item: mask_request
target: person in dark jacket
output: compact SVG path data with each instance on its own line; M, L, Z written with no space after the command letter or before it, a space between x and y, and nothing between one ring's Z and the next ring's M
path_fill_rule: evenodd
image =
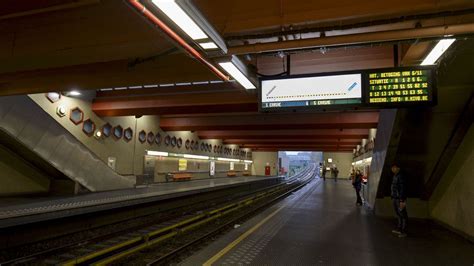
M353 181L352 179L352 184L356 192L356 198L357 196L356 205L361 206L362 204L362 199L360 195L360 191L362 186L362 174L360 170L358 170L352 175Z
M334 173L335 182L337 182L338 175L339 173L339 169L338 171L337 167L334 167L333 171Z
M407 190L407 182L406 177L401 171L400 167L398 163L393 163L391 169L394 175L392 180L391 189L391 194L392 202L395 213L398 218L398 225L396 229L391 231L396 234L400 237L406 237L406 231L408 216L406 206L407 194L406 196Z

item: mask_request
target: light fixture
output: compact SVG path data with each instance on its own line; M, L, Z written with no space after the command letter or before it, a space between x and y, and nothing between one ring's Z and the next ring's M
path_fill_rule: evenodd
M165 14L177 25L190 37L194 40L205 39L208 37L200 28L184 11L176 2L175 0L153 0L152 2Z
M237 162L241 161L238 159L224 158L218 157L217 160L220 161L236 162Z
M66 107L63 105L59 105L58 107L57 105L56 111L57 115L61 117L65 116L67 111Z
M216 60L220 67L226 71L233 78L241 85L246 89L256 89L256 85L255 77L235 55L230 56L232 57L223 57Z
M253 161L251 160L242 160L246 163L253 163Z
M100 139L102 137L102 133L101 130L97 130L94 135L94 136L96 139Z
M440 40L423 61L420 65L433 65L439 58L452 44L455 40L456 39L453 38L449 39L444 39Z
M147 150L146 153L147 155L154 156L162 156L166 157L168 156L168 152L154 151Z
M200 46L205 49L218 49L217 45L213 42L206 42L204 43L199 43Z
M73 96L78 96L82 94L78 91L74 91L76 90L69 92L68 95Z
M194 159L199 159L208 160L209 158L209 156L196 155L188 154L183 154L184 159L185 158Z
M332 161L332 158L329 158L327 159L328 163L332 163L333 159Z
M197 7L193 5L192 1L186 0L152 0L152 3L157 7L186 34L192 39L198 43L205 50L221 49L223 54L227 53L227 48L223 39L200 12Z

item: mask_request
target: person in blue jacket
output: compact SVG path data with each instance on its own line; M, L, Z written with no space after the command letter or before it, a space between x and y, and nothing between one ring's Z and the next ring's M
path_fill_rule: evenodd
M398 225L396 229L391 231L399 237L407 237L406 230L408 218L406 205L407 197L407 182L406 177L401 171L400 165L397 163L392 163L391 170L394 175L393 176L391 187L391 196L394 210L396 215L398 219Z

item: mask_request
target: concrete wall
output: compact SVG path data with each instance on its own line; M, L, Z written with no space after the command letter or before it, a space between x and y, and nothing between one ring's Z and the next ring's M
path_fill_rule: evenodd
M268 162L271 168L271 176L278 175L278 152L253 152L252 155L253 162L252 167L252 175L260 176L264 176L265 174L265 167Z
M238 149L238 145L223 145L221 140L209 140L201 141L195 133L185 131L173 132L164 132L159 128L159 116L143 116L139 118L132 116L110 117L98 117L91 109L91 100L96 94L89 92L85 92L85 95L79 98L67 97L63 96L58 102L52 103L45 97L45 94L35 94L28 96L48 113L75 137L102 160L107 163L108 158L112 157L116 158L116 170L119 174L126 175L140 175L144 173L144 158L146 150L150 150L213 156L244 159L251 159L250 149L243 149L249 152L250 157L246 158L238 156L229 156L206 151L186 149L185 144L186 139L208 143L212 145L221 145L233 149ZM130 128L133 130L133 139L127 142L124 138L118 140L113 137L103 137L99 139L86 135L82 130L82 124L76 125L69 120L69 110L78 106L84 113L84 120L91 119L96 125L96 129L100 129L104 125L108 123L114 126L120 125L123 129ZM178 165L177 160L172 159L165 161L157 161L156 168L156 173L171 172L177 171ZM162 138L161 144L151 143L138 141L138 135L142 130L156 134L159 133ZM166 135L175 136L182 139L183 143L181 148L164 145L164 139ZM195 169L191 167L189 171L203 171L192 176L195 178L210 178L200 167L204 165L197 160L189 159L192 164L196 165ZM59 105L65 106L68 111L67 116L61 117L56 114L56 110ZM244 168L244 164L239 165L235 163L236 169ZM218 168L222 164L229 166L229 162L216 164ZM163 177L155 176L156 181ZM221 171L219 168L215 170Z
M323 159L325 163L326 167L331 167L335 166L338 168L339 172L338 178L348 178L350 175L352 165L353 155L351 152L323 152ZM332 158L332 163L328 163L328 158ZM331 178L331 175L328 174L325 176Z
M50 181L47 177L43 175L33 167L11 152L0 145L0 196L13 196L27 194L47 193L49 191Z
M455 154L440 182L429 201L429 207L430 217L467 236L474 240L474 127L472 124L469 130Z
M374 208L381 178L384 171L384 166L386 161L394 160L391 158L386 158L395 155L398 144L397 138L392 136L397 115L397 109L388 109L380 111L378 127L376 131L376 136L374 146L372 153L372 159L370 169L370 175L367 186L368 192L368 197L366 198L368 205Z

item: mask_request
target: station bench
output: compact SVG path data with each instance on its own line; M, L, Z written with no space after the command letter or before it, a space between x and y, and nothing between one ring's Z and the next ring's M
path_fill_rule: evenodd
M244 171L243 174L243 176L250 176L251 175L249 171Z
M174 181L183 181L190 180L192 178L192 174L188 173L174 173L176 174L171 174L171 179Z
M228 177L236 177L237 175L238 174L234 171L228 171L227 174Z

